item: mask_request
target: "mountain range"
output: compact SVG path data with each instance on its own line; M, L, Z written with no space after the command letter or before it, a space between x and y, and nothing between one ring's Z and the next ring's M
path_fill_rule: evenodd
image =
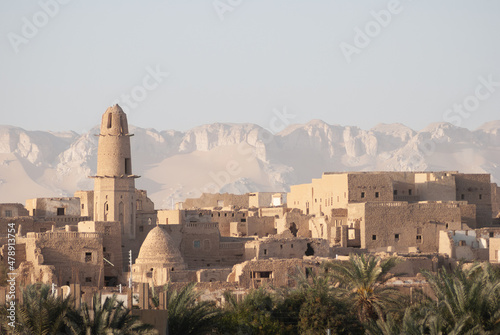
M448 123L434 123L417 132L402 124L380 124L367 131L354 126L331 125L319 120L313 120L305 124L294 124L275 134L255 124L236 124L218 123L201 126L185 131L145 129L131 126L133 166L134 173L142 176L137 181L136 188L145 189L158 208L172 208L173 204L188 197L197 197L203 192L220 192L241 193L259 191L288 191L290 185L310 182L312 178L319 178L324 171L428 171L449 170L474 173L491 173L493 182L500 182L500 121L489 122L474 130L457 127ZM33 131L11 126L0 126L0 202L24 202L29 198L70 196L77 190L93 190L93 180L87 177L96 173L97 161L98 127L91 129L88 133Z

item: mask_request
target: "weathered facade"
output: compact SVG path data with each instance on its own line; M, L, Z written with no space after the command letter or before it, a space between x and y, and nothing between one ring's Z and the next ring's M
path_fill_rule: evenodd
M464 174L456 172L350 172L346 173L324 173L321 179L313 179L311 183L291 186L291 190L288 194L288 207L301 209L305 214L330 217L332 209L341 208L347 208L349 203L385 202L402 201L410 203L422 201L464 201L476 207L476 213L475 218L471 218L468 223L471 228L489 226L492 222L492 201L490 179L490 174Z
M59 216L66 216L81 217L80 198L73 198L65 197L63 198L42 198L28 199L26 202L26 208L31 215L32 216L38 218L51 218Z
M309 275L319 272L322 259L310 258L298 259L272 259L246 261L242 263L235 265L228 277L227 281L238 283L240 287L247 288L247 289L272 286L277 287L291 287L295 286L297 277L303 274Z
M122 244L121 228L119 222L110 221L102 222L104 221L86 221L78 223L78 231L82 233L99 233L102 238L103 265L104 273L104 279L106 286L116 286L122 279L123 270Z
M29 214L28 210L21 204L17 203L3 203L1 204L0 205L0 218L11 218L28 216Z
M102 234L93 232L83 232L73 231L69 227L64 231L59 231L40 233L28 233L24 241L26 248L26 261L32 269L31 274L34 279L45 278L48 280L53 280L58 286L65 285L72 283L78 283L85 286L91 286L102 287L104 283L103 254L102 243ZM22 244L22 240L18 242Z
M245 245L245 260L259 259L268 259L275 258L280 259L301 258L305 256L330 257L330 247L328 241L323 239L303 238L299 238L291 237L291 234L287 234L288 237L283 237L279 236L273 237L263 238L253 241L247 242Z

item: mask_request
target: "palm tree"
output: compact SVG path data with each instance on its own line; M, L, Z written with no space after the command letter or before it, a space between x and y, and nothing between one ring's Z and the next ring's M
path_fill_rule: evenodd
M153 326L141 322L137 316L133 316L130 310L123 306L123 301L118 301L116 295L106 298L104 304L101 303L101 295L96 293L93 297L92 309L84 302L80 311L70 311L67 315L66 322L68 330L67 333L73 335L89 335L112 334L142 335L157 334Z
M293 290L284 290L285 292L280 294L283 298L283 302L279 305L280 309L282 304L294 308L295 306L295 311L291 310L285 315L285 320L296 315L297 318L297 328L294 333L307 334L325 334L328 328L334 334L363 334L363 329L360 323L352 312L349 304L342 300L337 293L337 289L331 285L329 276L324 272L316 274L312 272L306 274L303 271L299 270L297 275L293 278L297 284L297 288ZM279 321L283 321L283 316L281 316Z
M417 305L406 308L402 319L400 319L398 314L387 314L385 319L381 318L373 320L366 324L366 334L371 335L420 335L424 334L435 335L442 335L437 326L440 320L429 314L423 305L415 304Z
M226 302L222 319L219 328L219 332L223 334L281 334L283 330L279 322L276 318L275 313L276 304L274 295L262 288L251 290L241 302L237 302L236 298L231 292L225 292L224 297Z
M463 264L459 265L454 272L449 273L442 269L435 274L428 272L423 272L437 300L432 306L433 308L430 313L440 320L439 327L444 334L500 334L500 277L489 263L481 264L477 263L466 269Z
M36 285L28 285L23 292L23 304L18 306L18 310L15 331L16 334L23 334L51 335L66 334L65 329L65 318L67 313L71 308L71 301L69 297L65 298L60 298L56 297L51 294L51 287L48 285Z
M455 271L450 272L440 269L437 273L423 272L431 288L433 299L429 298L417 304L406 309L403 319L399 321L389 314L385 320L381 318L367 325L367 333L371 335L402 334L409 335L418 334L441 335L451 335L500 334L500 277L489 263L475 264L468 268L461 264Z
M352 302L355 309L361 322L366 322L370 320L376 320L380 316L384 316L388 311L400 309L402 294L395 288L386 286L387 281L395 276L389 272L399 261L396 257L391 257L383 260L372 255L361 255L351 254L348 262L344 263L336 262L331 262L325 263L323 267L333 282L340 290L339 292L343 297Z
M168 326L170 335L198 335L209 334L216 328L216 324L220 318L220 312L212 301L198 301L201 294L194 290L196 283L191 283L178 290L174 290L169 293L168 302ZM167 284L167 290L169 289Z

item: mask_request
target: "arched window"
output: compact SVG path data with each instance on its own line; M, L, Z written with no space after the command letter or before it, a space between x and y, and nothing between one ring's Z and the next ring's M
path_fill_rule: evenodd
M112 126L112 114L110 114L112 113L108 114L108 120L107 127L109 130Z
M109 206L108 202L105 202L104 205L104 215L103 220L106 221L107 221L109 210Z

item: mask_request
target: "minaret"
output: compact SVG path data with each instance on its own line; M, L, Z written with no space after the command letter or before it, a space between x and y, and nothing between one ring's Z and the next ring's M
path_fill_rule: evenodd
M126 115L118 104L108 108L102 117L101 127L99 137L97 167L97 175L92 177L95 178L94 191L94 221L119 221L121 226L122 238L135 239L136 216L135 197L135 178L139 177L132 174L132 168L130 138L131 134L128 133L128 124Z

